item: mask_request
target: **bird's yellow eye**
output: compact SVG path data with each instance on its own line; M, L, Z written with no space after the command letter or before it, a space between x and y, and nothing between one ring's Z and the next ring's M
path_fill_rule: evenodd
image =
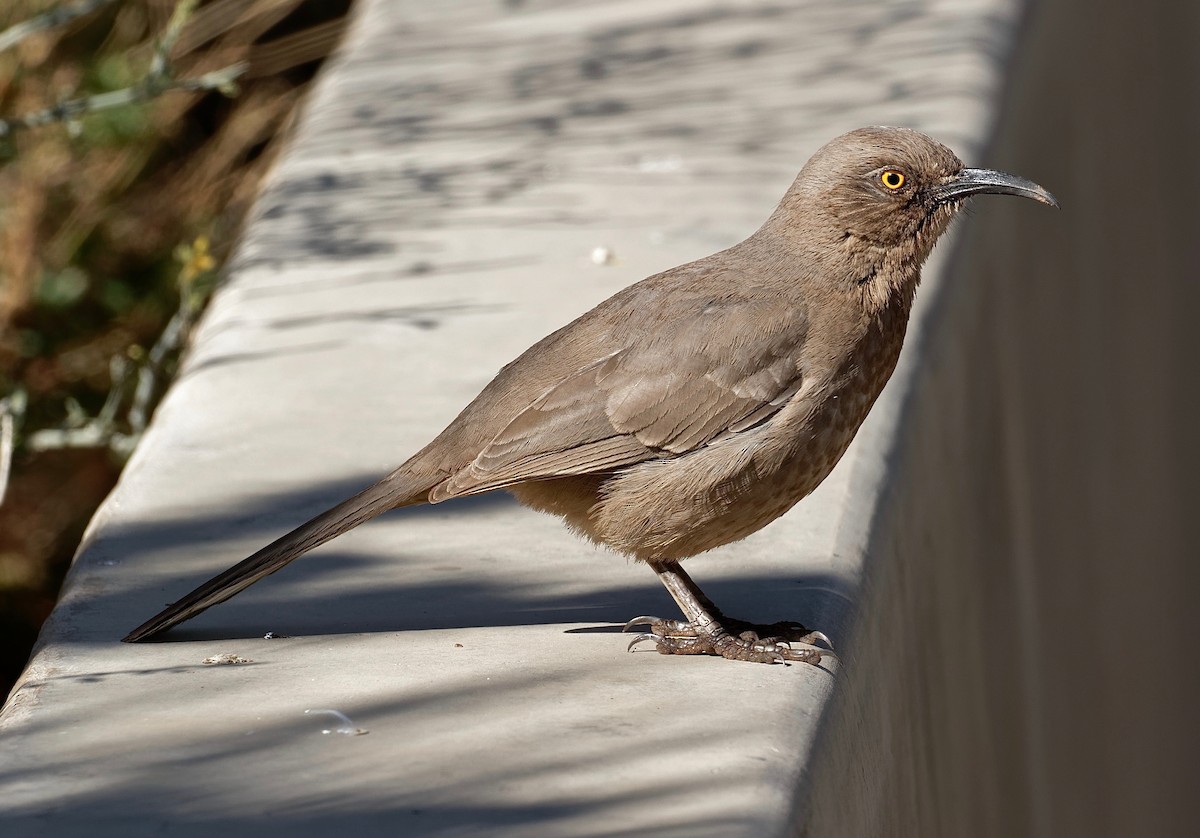
M906 183L906 178L904 174L897 170L892 170L888 169L881 173L880 179L884 187L893 191L899 190Z

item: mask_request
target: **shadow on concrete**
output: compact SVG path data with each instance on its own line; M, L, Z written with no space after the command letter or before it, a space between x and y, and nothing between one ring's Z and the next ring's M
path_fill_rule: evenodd
M540 255L529 255L477 260L437 261L430 257L415 260L405 267L356 273L333 273L329 276L318 279L301 279L282 281L276 284L261 284L241 289L241 293L245 299L266 298L281 295L291 296L305 292L347 288L380 283L392 283L411 278L435 276L450 276L478 272L492 272L511 268L533 266L543 261Z
M438 304L409 306L396 306L388 308L370 308L354 311L340 311L304 316L282 317L267 321L267 327L279 330L285 330L321 324L340 323L373 323L386 322L404 325L423 330L437 329L446 315L477 311L497 310L499 306L488 306L465 303Z
M53 803L55 835L151 834L156 828L182 835L245 834L264 827L297 835L451 835L518 834L524 824L538 833L593 836L725 836L747 829L747 816L729 821L678 803L696 799L697 785L716 796L740 781L716 772L682 784L661 762L672 755L695 753L695 736L677 726L639 727L636 737L620 727L619 718L601 714L586 720L589 724L615 726L604 750L583 754L546 745L544 740L567 736L578 722L542 707L543 722L529 748L490 750L488 741L506 734L490 731L488 713L468 715L481 699L499 708L536 704L546 680L528 672L511 672L468 687L458 682L439 689L397 684L402 697L357 702L348 712L371 737L321 736L322 720L304 714L285 696L264 696L255 729L220 725L220 719L198 719L186 735L178 730L160 744L153 731L112 730L102 743L88 742L83 750L112 746L124 751L120 771L81 770L78 750L65 749L33 768L0 767L0 786L23 782L47 788L66 776ZM360 792L347 761L366 771L377 770L382 740L430 735L418 729L422 721L443 716L447 705L465 710L460 724L436 732L443 752L425 771L403 762L403 746L384 747L387 760L402 759L386 768L397 780L385 799ZM161 714L188 712L176 700L178 690L191 686L170 680L150 683L144 702ZM643 769L637 783L580 783L571 795L553 792L564 775L577 780L626 775L631 767ZM585 664L552 676L559 686L585 688L595 674ZM737 730L707 731L705 749L736 748ZM647 814L635 826L605 820L605 814L622 807L642 808ZM22 805L0 812L0 825L10 818L28 827L27 818L45 812L49 801L25 812ZM630 699L626 712L637 714L660 700L656 695ZM504 786L520 793L490 794L487 790L496 780L499 761ZM120 717L125 708L93 702L92 711ZM26 722L26 736L44 724L37 716ZM285 753L299 762L271 764ZM125 694L112 690L113 701Z
M505 579L502 552L481 542L448 559L431 548L405 549L401 524L395 548L385 561L395 568L388 584L365 586L348 581L369 570L372 581L380 580L379 556L352 551L338 539L302 557L275 575L170 632L163 640L190 641L260 637L269 631L287 637L496 626L595 623L594 631L610 631L641 613L674 617L678 609L649 569L634 566L627 575L642 581L612 585L613 568L627 562L623 557L568 538L561 554L548 555L538 578ZM212 541L267 542L372 482L371 477L335 481L223 510L152 522L114 524L106 528L79 559L73 574L123 574L119 593L101 593L70 605L70 611L87 610L89 617L73 635L77 641L115 639L162 607L243 557L233 552L200 574L191 573L153 584L132 582L138 567L193 546L207 553L214 552ZM787 618L812 623L814 615L841 615L848 600L839 580L820 574L785 579L762 573L706 580L703 559L690 566L706 593L729 615L768 622ZM458 520L488 515L500 522L509 513L518 514L518 505L507 493L497 492L438 504L399 510L380 517L395 524L435 516L451 534ZM438 577L436 582L406 581L405 565L419 564L421 575ZM832 634L845 620L835 616L836 627L823 623L820 627Z
M424 331L438 329L455 316L473 313L493 313L503 310L503 306L462 302L449 302L436 304L367 308L356 310L322 312L323 314L272 318L261 322L263 327L281 332L338 323L371 324L392 324ZM289 356L324 351L342 346L349 338L341 338L333 340L319 340L296 344L288 344L268 350L233 352L198 358L188 363L178 378L182 379L198 372L232 364L267 359L283 355Z

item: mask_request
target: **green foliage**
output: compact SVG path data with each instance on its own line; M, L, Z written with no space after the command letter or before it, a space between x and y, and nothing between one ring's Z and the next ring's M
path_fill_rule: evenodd
M80 123L81 138L88 145L95 147L120 147L150 138L154 135L154 127L149 114L149 106L145 103L135 103L98 112L89 116Z
M44 274L38 284L35 299L38 304L52 308L66 308L79 302L87 292L89 283L86 273L78 266L70 265L60 270Z
M99 284L98 298L100 303L109 314L114 316L124 314L132 308L137 299L137 295L127 282L114 278L108 278Z
M89 76L93 92L110 91L132 86L140 77L145 72L145 68L135 66L128 53L116 53L102 56L95 64L91 66Z

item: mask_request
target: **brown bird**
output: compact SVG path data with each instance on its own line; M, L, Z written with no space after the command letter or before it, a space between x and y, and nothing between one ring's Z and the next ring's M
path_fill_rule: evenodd
M648 564L678 603L685 621L638 616L625 627L648 626L633 644L651 639L663 654L714 654L743 661L820 663L824 636L791 622L757 626L724 616L684 572L679 561L742 538L772 522L817 487L837 463L896 366L923 262L965 199L980 192L1018 195L1057 207L1055 197L1032 181L987 169L966 168L950 149L915 130L868 126L830 141L809 160L764 226L738 245L631 285L543 339L505 367L439 436L381 481L309 521L193 591L123 638L131 643L155 636L235 594L324 542L388 510L503 489L528 506L560 516L574 532Z

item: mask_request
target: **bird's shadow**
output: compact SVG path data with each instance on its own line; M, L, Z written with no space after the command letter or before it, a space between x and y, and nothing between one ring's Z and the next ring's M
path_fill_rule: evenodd
M395 554L387 559L395 569L384 584L356 584L356 574L380 580L379 554L356 551L352 533L301 558L273 577L163 635L163 641L225 640L265 636L309 636L479 627L564 624L573 633L617 633L628 619L647 613L676 618L678 609L650 571L562 534L561 549L539 545L538 573L532 582L527 563L520 574L512 574L514 545L473 543L447 557L443 546L435 557L421 554L425 548L403 546L403 527ZM82 606L92 615L76 632L118 636L242 557L236 553L197 574L194 570L150 583L136 570L147 563L168 560L190 546L211 553L212 541L235 537L243 544L253 532L263 544L371 482L370 478L332 482L229 510L165 520L120 525L101 531L80 557L75 572L121 574L121 585L103 586L106 592ZM693 574L706 592L727 614L762 622L791 619L811 624L814 614L833 615L845 598L834 579L818 574L794 574L785 579L761 570L706 580L701 561ZM505 493L497 492L441 504L395 511L386 517L414 520L435 516L449 529L469 518L494 517L499 521L514 514L527 514ZM815 626L831 634L829 625Z

